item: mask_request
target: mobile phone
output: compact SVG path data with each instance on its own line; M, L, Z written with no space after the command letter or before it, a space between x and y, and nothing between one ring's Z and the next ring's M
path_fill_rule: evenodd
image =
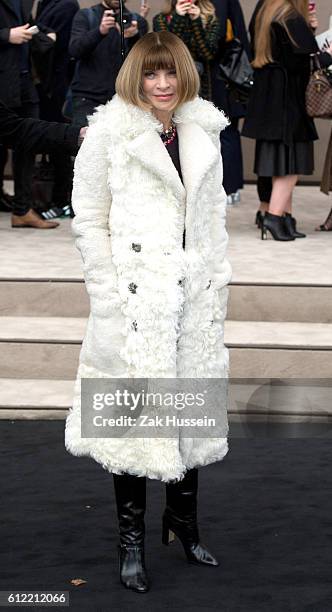
M142 9L145 5L145 1L147 0L141 0L140 5Z
M308 6L309 12L314 12L316 9L316 2L313 2L309 1Z
M41 30L39 30L38 26L34 25L27 29L27 32L31 33L33 35L37 34Z

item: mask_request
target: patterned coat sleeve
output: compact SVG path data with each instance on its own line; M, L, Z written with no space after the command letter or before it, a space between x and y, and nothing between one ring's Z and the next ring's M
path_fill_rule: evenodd
M218 52L219 44L221 33L220 23L217 18L213 21L210 19L204 28L201 17L199 17L192 21L191 28L191 35L189 47L193 54L194 58L199 61L211 61L217 56Z
M160 13L154 17L153 22L153 31L168 31L180 37L187 46L189 46L190 40L191 21L188 15L182 16L174 11L168 16L162 13Z

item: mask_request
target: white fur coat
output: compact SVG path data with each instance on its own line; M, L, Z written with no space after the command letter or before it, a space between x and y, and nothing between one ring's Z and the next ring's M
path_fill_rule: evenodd
M226 197L222 185L223 180L219 135L228 123L225 115L209 102L198 97L178 107L174 116L178 131L180 160L184 186L160 137L162 125L153 115L125 102L116 94L109 103L98 108L90 120L88 131L75 162L73 197L74 218L72 227L83 262L84 274L91 310L81 352L73 405L66 422L65 443L67 450L75 455L89 455L111 472L125 472L165 481L181 479L187 469L208 464L223 458L228 451L227 438L142 439L82 438L80 418L80 378L116 377L161 378L224 378L228 376L228 351L224 345L223 330L231 269L225 255L228 238L225 228ZM185 251L181 246L184 227L186 231Z

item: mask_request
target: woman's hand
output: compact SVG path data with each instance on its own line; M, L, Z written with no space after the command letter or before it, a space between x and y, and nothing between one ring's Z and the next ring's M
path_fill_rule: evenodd
M192 3L189 10L188 11L189 17L190 15L191 20L194 20L200 17L201 11L197 4Z
M332 57L332 42L330 43L325 43L327 44L323 46L322 51L328 52Z
M189 9L192 5L190 1L186 0L178 0L176 5L175 8L177 14L181 16L185 16L185 15L189 10Z

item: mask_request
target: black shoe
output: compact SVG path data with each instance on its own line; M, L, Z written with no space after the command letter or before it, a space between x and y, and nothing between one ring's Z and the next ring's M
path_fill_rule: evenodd
M144 518L146 506L146 478L125 474L121 475L113 474L114 486L119 524L120 544L118 547L119 553L119 573L121 583L127 588L141 593L149 591L149 581L146 573L144 543L145 529Z
M49 220L54 218L58 218L69 217L73 218L74 215L73 210L70 204L66 204L68 205L60 206L54 206L46 211L43 211L41 214L44 219Z
M186 472L184 479L175 483L166 483L166 508L163 515L162 524L162 543L166 545L170 544L174 539L175 534L179 538L184 548L185 553L189 562L195 564L200 564L214 566L218 566L219 562L200 541L197 520L197 504L198 472L197 467Z
M262 240L267 238L267 230L270 232L274 240L281 241L290 241L295 240L294 236L290 235L285 224L285 218L281 216L272 214L266 211L264 218L261 228L261 236Z
M289 234L295 238L303 238L307 236L303 233L297 231L296 226L296 219L289 213L285 213L284 220L285 225Z
M0 211L3 212L12 212L12 205L13 197L6 193L2 191L0 191Z
M255 223L259 229L261 228L263 221L264 216L261 210L259 210L261 209L257 210L255 219Z
M314 229L317 231L332 231L332 207L325 222Z

